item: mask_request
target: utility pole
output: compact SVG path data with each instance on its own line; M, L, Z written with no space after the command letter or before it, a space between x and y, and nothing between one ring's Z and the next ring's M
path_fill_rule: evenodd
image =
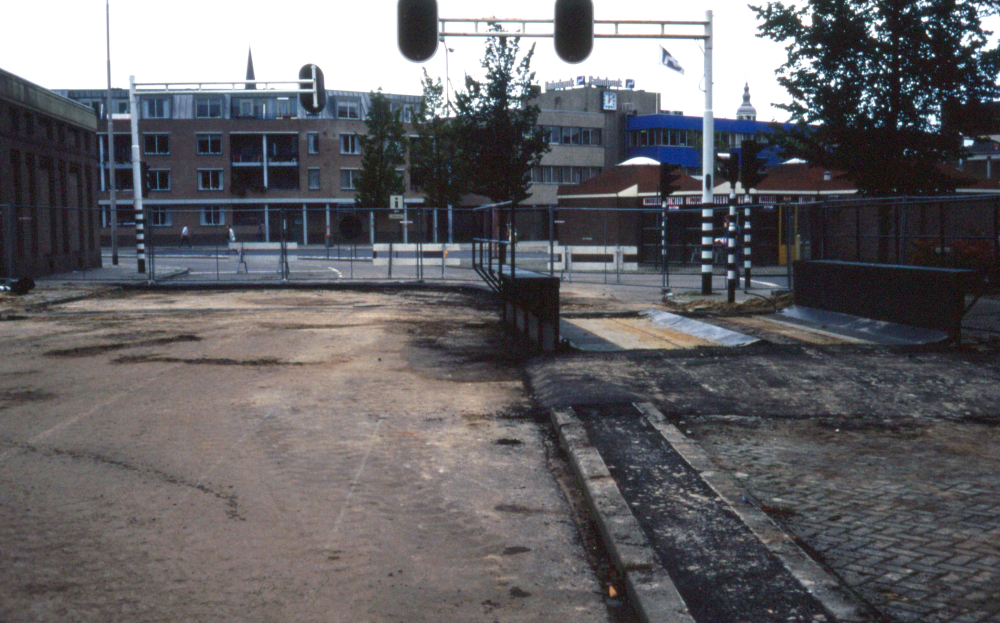
M702 278L702 295L708 295L712 293L713 250L712 221L714 202L713 190L714 186L713 174L714 168L714 119L712 93L712 64L713 42L712 30L713 12L706 10L704 66L705 94L705 108L703 120L703 158L702 229L702 260L701 264Z
M114 136L112 116L112 94L110 48L110 13L109 0L106 0L107 62L107 88L106 109L108 145L107 151L108 155L109 174L108 178L110 198L111 230L112 264L116 266L119 264L117 238L117 229L116 180L114 146Z

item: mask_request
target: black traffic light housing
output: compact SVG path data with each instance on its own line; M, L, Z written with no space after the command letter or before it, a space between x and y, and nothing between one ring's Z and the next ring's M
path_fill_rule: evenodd
M556 54L564 61L573 64L583 62L592 52L594 37L594 12L592 0L556 0L554 20L554 41Z
M307 93L300 93L299 96L302 107L308 112L314 114L320 113L326 106L327 100L327 96L325 88L325 82L322 70L314 64L307 64L302 67L299 72L299 80L309 80L312 82L304 82L300 83L300 88L305 89L312 89Z
M756 188L765 176L763 172L763 168L766 160L758 156L763 149L762 145L753 140L744 140L741 147L740 176L744 190L747 191L752 188Z
M399 49L403 56L409 60L416 62L425 62L435 54L439 40L437 0L399 0L397 7L397 40Z
M718 176L730 183L731 187L735 187L740 175L740 161L738 153L728 152L730 153L720 153L716 155Z
M666 201L667 197L680 188L675 183L681 178L680 166L675 164L664 162L660 164L660 194L661 202Z

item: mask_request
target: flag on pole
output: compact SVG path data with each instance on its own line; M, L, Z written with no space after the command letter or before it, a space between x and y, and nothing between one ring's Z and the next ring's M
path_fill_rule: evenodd
M660 63L665 66L678 72L684 75L684 70L678 61L661 45L661 58Z

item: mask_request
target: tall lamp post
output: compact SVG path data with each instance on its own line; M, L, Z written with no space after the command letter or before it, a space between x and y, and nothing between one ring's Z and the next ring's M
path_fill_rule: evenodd
M110 199L111 231L112 259L112 265L118 265L117 224L116 183L113 124L112 115L112 95L110 49L110 13L109 0L106 0L107 61L107 80L108 84L105 113L107 120L108 149L107 147L109 172L108 178Z

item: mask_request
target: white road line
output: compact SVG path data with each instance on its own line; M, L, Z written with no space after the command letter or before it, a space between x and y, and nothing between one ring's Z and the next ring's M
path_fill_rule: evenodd
M751 282L761 284L770 287L775 288L779 288L782 287L778 285L770 282L766 282L754 279L751 279Z
M342 272L337 269L332 267L328 267L329 270L334 272L335 273L336 273L338 278L343 278L343 276Z
M69 418L42 432L35 435L28 440L27 445L34 445L43 440L52 434L72 425L84 418L88 417L101 410L114 404L126 396L156 381L158 377L182 365L178 363L167 367L143 381L133 384L127 389L117 393L109 399L94 406L88 410ZM0 463L4 460L18 448L12 448L0 454Z
M375 444L378 440L379 427L386 416L379 416L368 447L357 472L350 484L347 496L335 522L330 536L324 548L324 551L329 551L330 547L337 535L344 516L346 511L350 506L351 499L359 481L362 476L371 452Z

